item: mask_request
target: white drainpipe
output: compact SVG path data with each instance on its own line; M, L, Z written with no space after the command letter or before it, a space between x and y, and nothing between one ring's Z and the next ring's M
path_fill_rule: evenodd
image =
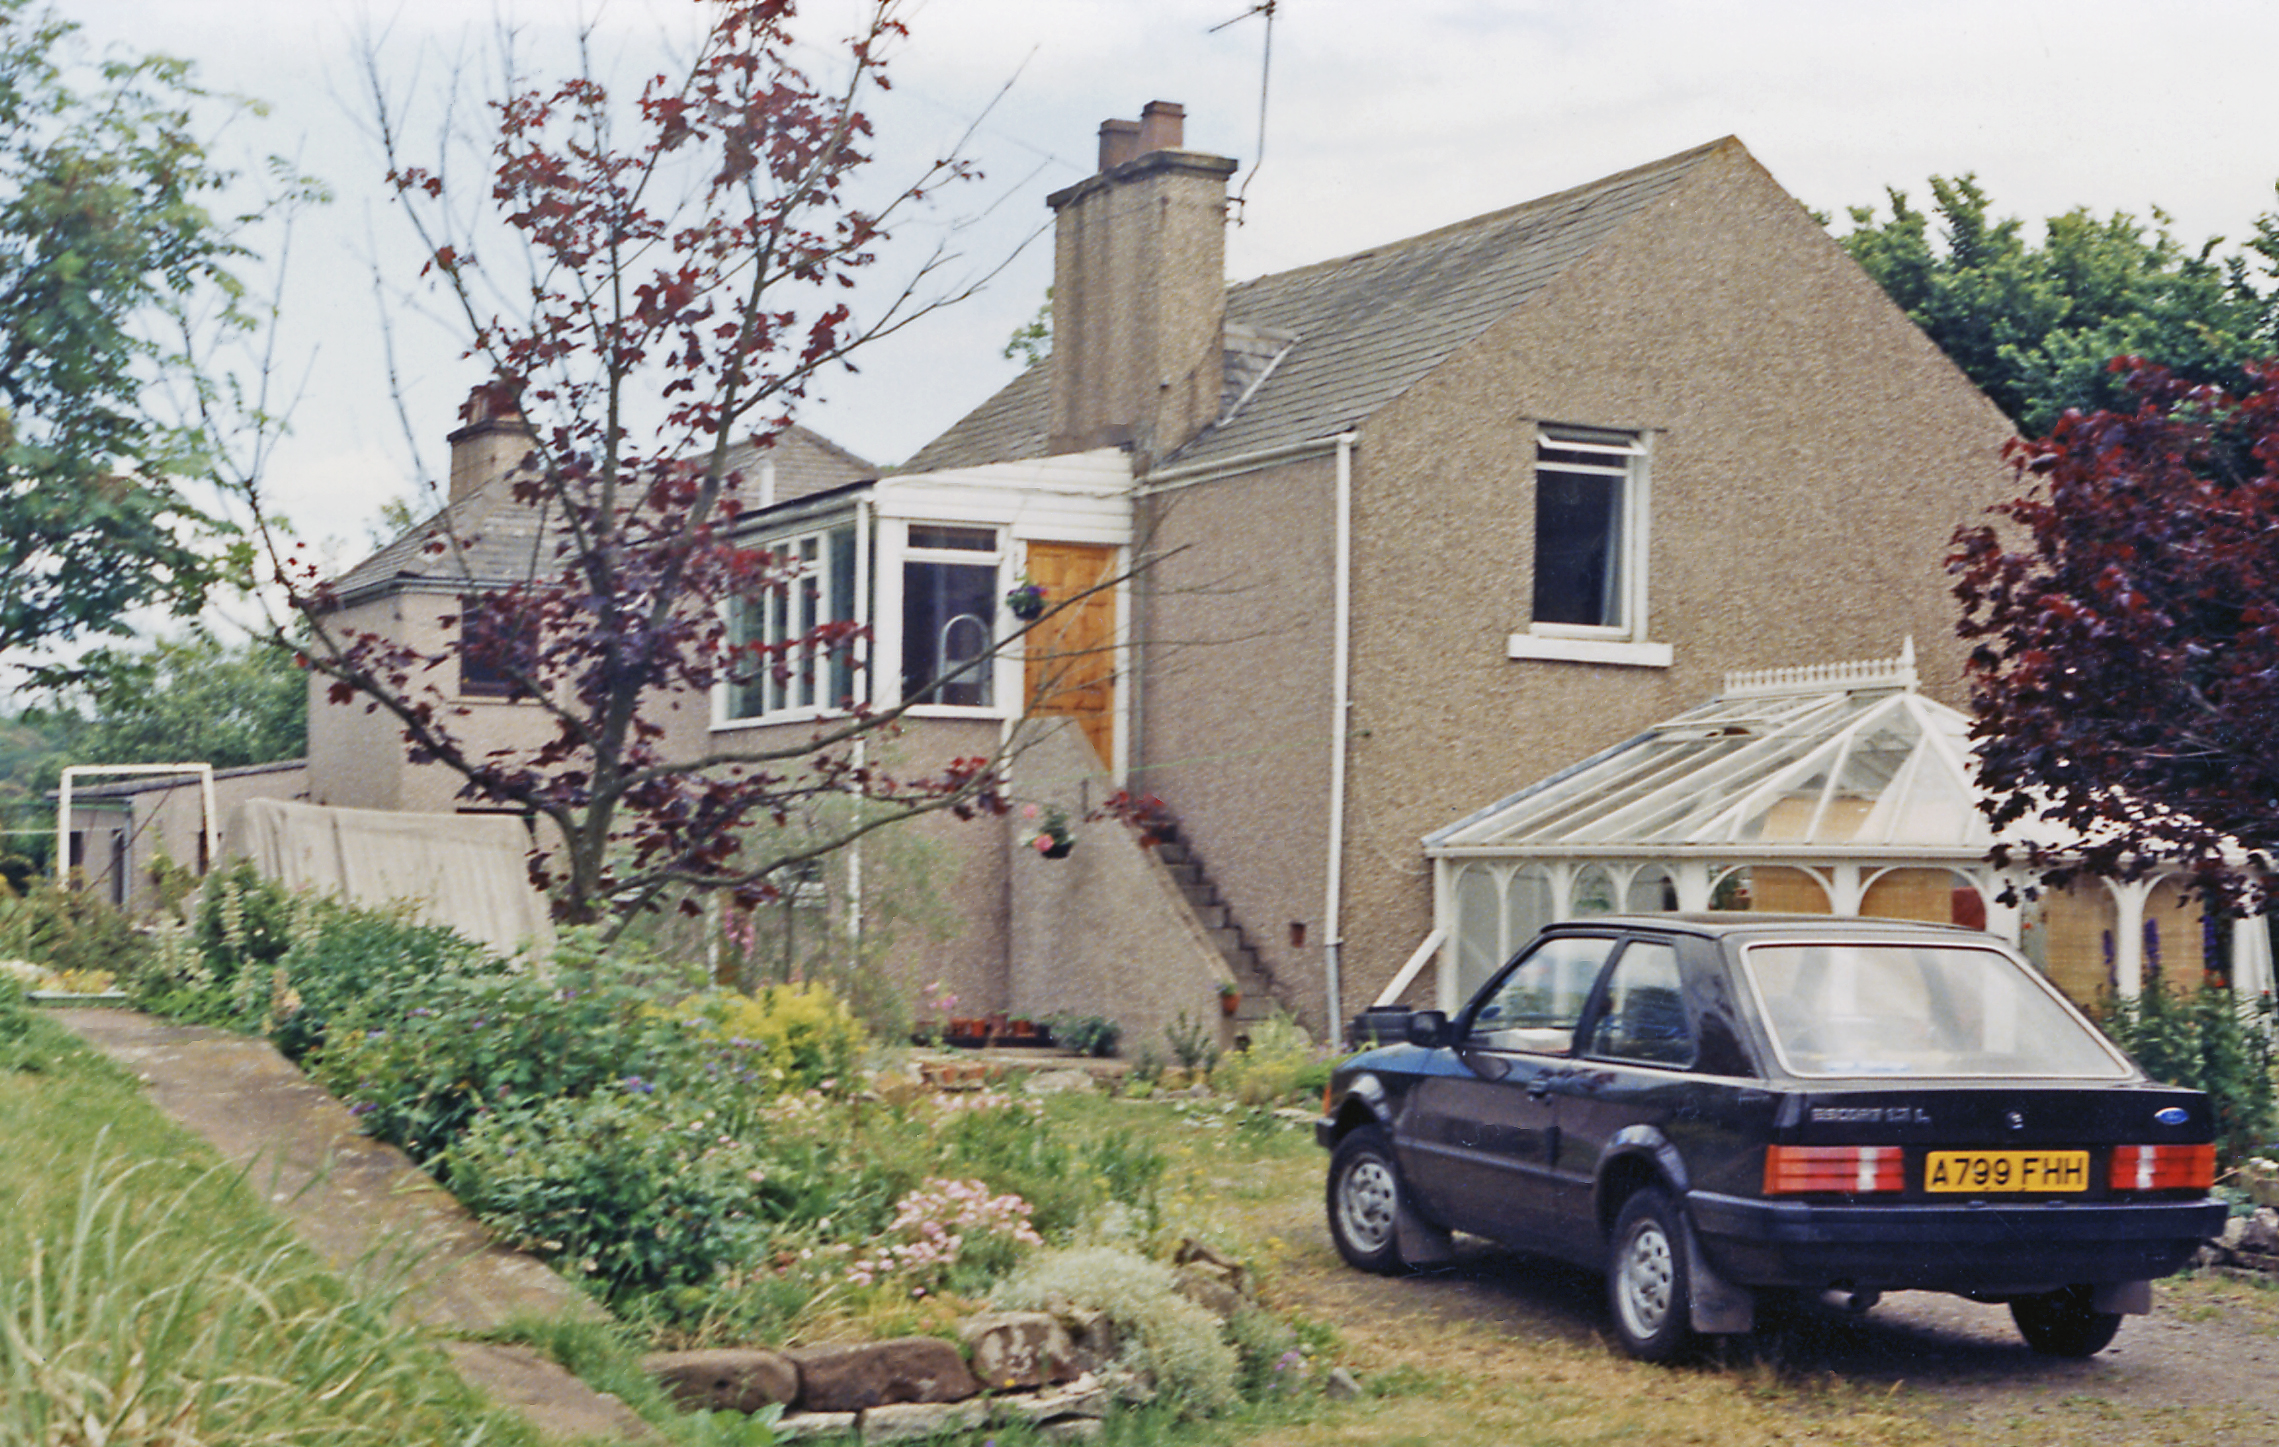
M1324 914L1324 977L1327 1014L1324 1027L1334 1039L1344 1024L1341 997L1342 935L1342 858L1344 843L1351 699L1350 683L1352 475L1351 460L1356 433L1345 432L1336 437L1336 559L1334 600L1333 707L1331 723L1331 769Z

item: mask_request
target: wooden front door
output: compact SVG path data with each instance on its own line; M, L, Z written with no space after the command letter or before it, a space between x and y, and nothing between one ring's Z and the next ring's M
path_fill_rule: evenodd
M1040 621L1025 638L1025 710L1032 715L1075 718L1103 764L1112 764L1116 625L1116 589L1110 583L1117 549L1108 546L1031 542L1025 555L1028 579L1044 588L1047 606L1056 610Z

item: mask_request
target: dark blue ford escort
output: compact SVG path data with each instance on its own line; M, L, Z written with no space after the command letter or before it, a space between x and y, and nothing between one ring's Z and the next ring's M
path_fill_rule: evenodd
M1892 1289L1938 1290L2008 1304L2024 1338L2042 1353L2087 1357L2110 1343L2124 1314L2150 1310L2150 1281L2178 1270L2223 1223L2226 1207L2212 1196L2215 1130L2205 1095L2153 1083L2027 963L1993 937L1963 929L1873 920L1716 913L1602 918L1549 928L1451 1020L1437 1011L1370 1010L1355 1028L1386 1043L1348 1061L1334 1075L1316 1137L1332 1151L1326 1196L1331 1234L1350 1264L1383 1273L1445 1259L1455 1230L1606 1270L1613 1326L1627 1351L1651 1361L1679 1356L1702 1335L1746 1332L1775 1296L1822 1295L1857 1311Z

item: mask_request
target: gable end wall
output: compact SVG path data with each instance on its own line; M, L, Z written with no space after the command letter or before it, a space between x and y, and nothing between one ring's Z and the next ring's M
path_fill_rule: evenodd
M2008 492L2005 420L1762 169L1736 147L1715 158L1531 301L1369 421L1356 452L1354 707L1345 870L1346 1008L1369 1000L1431 928L1431 886L1419 836L1713 694L1728 670L1892 655L1913 634L1927 691L1951 704L1964 702L1943 558L1951 531ZM1527 626L1532 593L1533 443L1538 419L1652 432L1650 638L1674 648L1673 667L1649 669L1510 660L1505 640Z

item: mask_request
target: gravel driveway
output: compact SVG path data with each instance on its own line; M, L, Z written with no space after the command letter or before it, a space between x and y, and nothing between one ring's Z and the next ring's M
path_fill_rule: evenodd
M1836 1379L1887 1395L1891 1406L1923 1419L1937 1438L1983 1442L2125 1444L2279 1441L2279 1288L2206 1276L2159 1283L2152 1316L2129 1318L2113 1346L2085 1362L2037 1356L2022 1344L2005 1309L1922 1292L1894 1294L1865 1316L1846 1318L1814 1309L1725 1348L1723 1369L1745 1374L1770 1370L1790 1382ZM1575 1268L1463 1238L1452 1267L1408 1278L1376 1278L1343 1267L1317 1224L1320 1246L1296 1249L1279 1265L1275 1295L1284 1304L1337 1325L1342 1334L1394 1360L1418 1313L1477 1326L1507 1345L1512 1371L1527 1371L1530 1344L1548 1336L1581 1345L1611 1341L1601 1280Z

